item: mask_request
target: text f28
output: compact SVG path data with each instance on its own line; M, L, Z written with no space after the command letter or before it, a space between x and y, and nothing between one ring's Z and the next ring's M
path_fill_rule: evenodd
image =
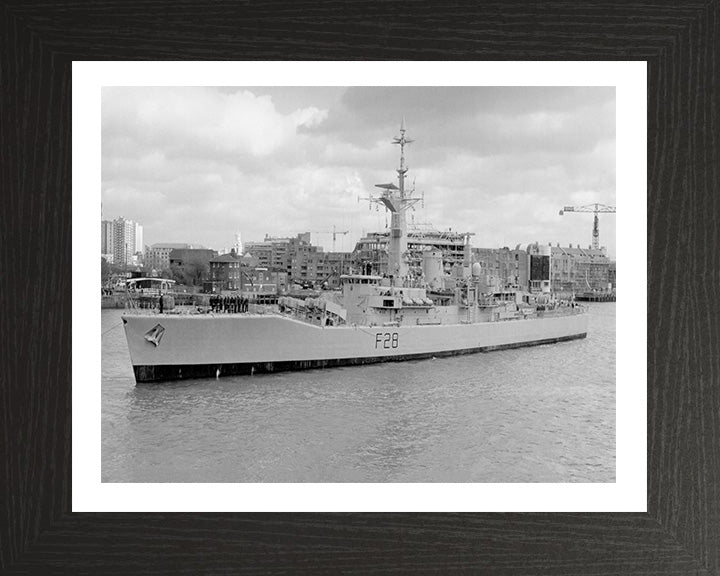
M375 349L381 349L379 348L390 349L394 349L398 348L399 344L399 337L397 332L387 332L383 333L376 333L375 345Z

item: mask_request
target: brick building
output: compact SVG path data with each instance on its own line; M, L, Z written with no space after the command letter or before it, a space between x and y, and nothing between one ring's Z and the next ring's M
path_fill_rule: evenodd
M291 274L293 258L297 252L305 247L310 246L310 233L304 233L292 238L288 237L281 238L268 236L261 242L246 242L244 247L245 253L250 255L257 260L258 266L268 268L285 270L289 274Z
M209 260L210 277L208 282L204 283L205 292L239 291L245 294L280 294L286 292L288 281L288 273L284 270L259 266L257 259L247 256L239 256L233 252L217 256Z
M193 263L200 264L204 266L207 266L211 259L218 255L213 249L197 248L177 248L170 251L168 258L170 267L177 266L182 268L188 264Z
M550 277L552 290L556 292L579 292L589 290L606 290L609 284L615 285L615 262L609 259L603 249L596 250L570 246L564 248L557 244L550 247ZM524 246L518 245L514 250L506 247L498 249L472 248L473 260L481 263L482 269L490 276L493 283L501 287L514 285L524 288L529 287L529 263L528 256L537 252L539 245L536 243Z
M615 263L609 259L604 249L581 248L579 245L575 246L562 247L558 245L552 247L552 263L551 274L553 290L567 292L573 291L600 290L608 290L608 284L615 286Z
M217 256L209 260L209 281L204 284L205 292L214 292L219 293L224 290L236 291L240 289L241 267L241 258L237 256L234 252Z
M324 252L322 248L311 244L311 234L307 232L293 237L279 238L267 236L262 242L245 242L245 254L250 255L256 259L258 268L265 268L274 272L285 271L288 283L291 280L303 284L307 283L315 285L325 282L332 286L339 286L339 275L350 272L353 264L353 253L339 252Z
M327 282L329 287L336 287L340 285L339 280L341 275L350 273L353 269L354 263L354 254L347 252L325 252L319 247L308 245L297 246L291 260L291 278L295 283L319 285Z
M159 272L170 267L170 253L176 249L184 249L191 248L191 244L181 243L157 243L145 249L145 255L144 262L146 267L153 269Z

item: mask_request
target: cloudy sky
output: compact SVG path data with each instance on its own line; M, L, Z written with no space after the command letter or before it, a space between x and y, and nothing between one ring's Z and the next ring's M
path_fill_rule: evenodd
M588 246L591 242L592 214L557 214L563 206L598 202L615 206L615 88L439 87L262 88L252 87L107 87L102 93L102 189L103 219L130 218L143 224L145 245L161 242L188 242L218 249L232 246L237 231L245 241L314 231L313 241L332 249L332 228L350 233L337 237L337 249L350 250L363 233L384 230L388 217L358 198L378 191L373 184L395 181L399 149L391 144L404 115L408 137L415 140L406 151L410 182L425 195L425 208L418 206L410 218L437 228L474 232L473 246L501 247L536 241ZM615 256L615 215L600 215L600 242Z

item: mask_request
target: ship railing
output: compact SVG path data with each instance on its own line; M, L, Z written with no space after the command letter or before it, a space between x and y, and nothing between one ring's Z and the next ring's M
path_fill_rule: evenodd
M559 317L564 316L571 316L585 313L586 309L582 306L576 303L575 306L559 307L554 308L550 309L540 310L539 309L537 313L538 317L557 316Z

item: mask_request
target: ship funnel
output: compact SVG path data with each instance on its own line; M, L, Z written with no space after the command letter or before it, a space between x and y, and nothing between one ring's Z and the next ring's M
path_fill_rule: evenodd
M423 260L422 264L425 281L428 287L436 289L441 289L443 286L443 279L444 277L442 251L436 249L433 249L423 252Z

